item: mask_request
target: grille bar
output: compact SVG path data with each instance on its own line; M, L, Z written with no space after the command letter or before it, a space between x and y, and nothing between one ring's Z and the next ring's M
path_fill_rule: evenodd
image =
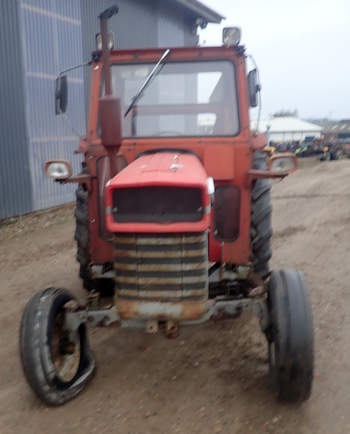
M142 261L142 265L147 265L145 264L154 265L163 264L167 265L182 264L191 266L194 266L199 263L201 265L206 262L207 258L206 254L199 256L186 256L186 262L184 263L182 257L158 257L160 256L154 257L147 257L143 256ZM137 264L141 265L139 260L137 256L119 256L115 256L115 264L118 264L119 267L121 263L122 264Z
M117 251L122 251L127 250L127 251L150 252L168 252L191 251L196 251L201 250L205 247L205 243L192 243L162 244L158 243L150 244L130 244L126 243L124 244L118 243Z
M160 234L162 233L151 236L144 234L142 236L134 235L119 235L114 238L114 242L117 244L129 244L133 245L137 242L138 245L142 245L144 244L148 245L157 244L181 244L182 240L183 240L187 243L196 243L204 241L202 237L198 237L198 235L186 235L182 234L179 236L172 234Z
M145 271L138 269L132 270L120 269L119 267L115 267L116 270L120 279L121 277L136 278L142 278L149 279L158 278L160 279L186 278L206 277L207 270L202 269L192 270L180 270L176 271L166 270L162 269L158 271L153 270L151 271Z
M207 255L207 249L197 250L179 250L175 251L167 250L158 250L154 251L150 250L149 251L139 250L119 250L119 245L115 252L116 257L123 257L145 258L164 258L162 257L179 258L192 257L200 255L202 256Z
M128 263L118 262L117 258L114 268L122 276L124 271L132 273L139 272L137 273L146 272L152 272L156 270L160 272L163 271L173 272L180 271L178 272L184 271L184 273L191 271L206 273L208 271L202 267L205 260L203 256L202 262L190 263L172 262L158 263L153 261L153 263L148 263L143 262L142 264L135 262Z
M156 301L160 299L163 300L164 298L164 291L158 290L157 289L153 290L141 291L137 293L133 290L124 289L122 298L126 298L130 300L136 300L134 301L140 300L141 297L143 300L152 301ZM187 291L185 297L182 291L178 291L174 290L171 292L171 296L167 296L166 301L171 301L175 302L180 300L193 301L200 299L202 299L202 289L197 290L193 289L192 291Z

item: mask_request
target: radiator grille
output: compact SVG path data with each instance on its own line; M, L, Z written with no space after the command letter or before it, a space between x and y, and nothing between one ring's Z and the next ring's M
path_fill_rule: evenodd
M159 186L160 187L152 186L154 187L130 188L123 188L115 189L113 193L113 215L116 222L194 222L199 221L203 218L202 193L199 188Z
M135 234L117 235L114 240L114 267L116 271L116 287L118 297L133 299L176 300L201 300L207 297L208 288L207 283L208 278L207 269L207 233L192 234Z

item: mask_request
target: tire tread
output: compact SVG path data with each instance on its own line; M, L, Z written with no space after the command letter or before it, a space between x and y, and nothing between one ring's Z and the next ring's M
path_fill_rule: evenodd
M257 179L254 183L251 195L251 233L252 259L254 270L263 277L267 276L269 272L269 265L268 263L272 255L270 243L272 235L271 219L272 211L270 192L271 187L269 181L265 179ZM255 151L253 159L253 169L260 170L266 170L267 166L266 163L264 151Z

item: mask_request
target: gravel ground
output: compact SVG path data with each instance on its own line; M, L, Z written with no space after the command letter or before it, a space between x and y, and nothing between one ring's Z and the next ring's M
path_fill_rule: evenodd
M243 433L334 433L350 433L350 314L349 267L350 225L350 160L321 163L309 159L302 162L302 168L283 182L274 182L272 192L274 212L273 268L290 267L304 271L312 302L316 345L316 368L313 393L309 401L300 406L283 405L276 403L268 384L266 344L255 319L245 314L236 320L206 324L198 327L183 328L177 340L167 340L161 334L153 336L138 332L110 328L91 330L91 342L99 368L96 377L84 392L73 401L60 408L46 408L32 395L22 375L18 353L18 329L22 310L29 297L37 290L51 285L70 288L78 294L82 292L75 259L73 208L67 207L4 222L0 225L1 292L0 333L0 434L75 433Z

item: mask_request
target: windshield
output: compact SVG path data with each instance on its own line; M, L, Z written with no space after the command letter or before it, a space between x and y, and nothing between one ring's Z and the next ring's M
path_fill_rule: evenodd
M122 125L123 137L192 136L232 136L238 134L239 130L238 105L237 103L234 66L232 62L225 60L221 61L177 62L166 63L158 74L153 77L134 106L126 116L122 118ZM112 65L113 90L121 100L123 114L127 108L138 90L154 67L154 63L150 64L116 64Z

